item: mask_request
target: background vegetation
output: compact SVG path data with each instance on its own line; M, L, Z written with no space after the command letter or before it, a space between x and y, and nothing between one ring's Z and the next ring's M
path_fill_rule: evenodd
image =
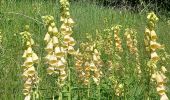
M31 33L33 33L33 37L37 44L35 48L38 48L34 51L38 53L38 55L42 57L41 61L45 55L44 52L44 43L43 39L46 31L42 23L41 16L46 15L50 15L54 16L58 26L60 26L59 17L59 6L57 2L50 0L49 1L37 0L29 1L31 0L0 0L0 29L2 33L3 39L2 44L0 48L0 100L22 100L23 98L22 91L23 85L21 76L22 72L21 64L23 60L21 57L23 52L21 38L18 33L20 33L23 29L26 24L30 25ZM73 36L77 42L77 44L85 40L85 33L95 34L96 30L97 29L101 31L110 26L113 25L121 24L123 28L122 29L129 27L135 28L137 31L137 37L139 42L139 46L141 57L140 59L144 62L143 67L146 68L146 62L142 59L146 59L143 50L143 35L146 24L146 15L147 9L143 9L146 11L139 13L135 13L125 10L119 10L111 7L107 8L105 7L83 2L71 2L71 12L72 16L76 23L74 28L74 32ZM138 83L133 76L125 80L131 90L126 92L126 96L121 99L128 100L144 100L145 96L145 92L148 88L145 82L146 82L145 78L142 78L144 83ZM167 52L170 54L170 38L170 22L168 21L168 17L166 17L159 15L160 20L159 20L156 31L159 37L159 42L165 44ZM39 74L41 79L40 86L41 95L43 100L51 99L53 90L52 85L54 84L51 84L54 78L50 77L46 74L46 65L41 64L39 68ZM103 98L100 100L110 100L113 98L111 92L107 86L109 84L103 84L102 87ZM167 0L161 0L155 4L159 7L162 8L160 2L166 5L164 9L168 11L169 9L169 5L167 2ZM130 6L131 5L135 4L136 6L141 5L142 2L135 0L128 1L124 0L125 4L130 2ZM159 97L157 95L154 88L151 88L153 92L152 91L151 98L153 100L158 100ZM115 4L113 3L120 4L120 0L114 0L116 2L111 2L112 0L104 1L100 1L98 2L108 3L105 5ZM125 67L129 67L128 62L124 61ZM121 37L123 38L124 29L121 32ZM77 96L74 94L74 99L72 100L77 100ZM147 3L152 5L153 0ZM90 91L94 93L95 88ZM73 90L75 94L78 90ZM170 66L167 66L169 71L170 70ZM91 100L95 100L97 99L91 98ZM104 23L107 19L107 24ZM146 5L149 7L153 6L148 6L146 1ZM126 49L125 45L123 49ZM170 93L169 89L167 93ZM81 90L82 92L85 90ZM170 85L170 83L167 84Z

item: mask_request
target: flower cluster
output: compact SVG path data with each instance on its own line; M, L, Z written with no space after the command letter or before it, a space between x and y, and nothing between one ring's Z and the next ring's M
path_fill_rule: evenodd
M140 66L139 55L137 45L138 43L136 37L136 31L132 29L127 28L125 34L123 35L125 35L127 47L129 48L130 53L135 55L136 61L137 72L139 76L141 74L141 70Z
M55 74L59 75L59 80L58 82L61 87L64 85L65 80L67 76L65 69L65 67L67 63L66 59L65 58L65 51L62 45L61 36L59 33L57 28L54 22L54 18L51 16L44 16L42 17L48 29L48 31L45 36L44 40L47 44L46 48L45 49L47 52L47 56L45 57L47 62L49 65L49 67L47 69L47 73L51 75L51 74Z
M36 70L34 66L37 62L38 64L38 57L36 53L32 50L32 46L34 45L34 42L32 38L30 33L28 31L28 26L26 26L26 30L25 31L20 33L23 39L25 46L25 50L23 56L22 56L25 60L22 66L24 71L22 75L23 76L24 84L23 94L25 95L25 99L28 100L32 99L31 98L32 92L33 92L33 88L35 88L37 84L39 81L39 80Z
M66 0L60 0L61 8L61 16L60 20L62 23L61 28L60 26L60 31L64 38L63 46L67 53L68 52L70 54L74 54L75 52L74 47L73 47L75 44L76 43L73 37L71 37L71 35L73 32L72 27L73 29L74 22L72 18L70 17L69 6L69 2Z
M157 62L159 61L159 57L156 51L161 48L162 48L162 44L161 46L158 42L157 44L157 36L155 30L154 32L154 28L158 19L156 15L152 12L153 13L149 13L147 17L149 21L148 23L148 27L145 29L148 30L144 32L146 33L148 37L146 38L149 40L149 44L147 45L149 45L150 57L149 67L150 67L152 78L153 79L157 82L157 91L160 96L161 96L161 100L168 100L168 98L166 94L166 86L165 88L166 79L167 79L165 75L164 75L166 71L166 70L165 66L160 72L157 66Z
M102 65L101 62L102 62L100 58L100 54L96 48L95 49L95 45L91 45L90 43L86 42L87 43L82 43L80 48L81 50L81 52L77 51L76 56L76 68L80 78L81 78L81 81L86 85L90 84L89 83L90 78L94 79L93 80L96 84L97 85L101 84L100 83L100 78L102 74L101 70L100 70Z
M116 27L112 27L112 29L114 32L114 36L115 46L115 50L118 52L123 52L122 44L121 40L119 36L120 28L122 26L118 25L114 26Z

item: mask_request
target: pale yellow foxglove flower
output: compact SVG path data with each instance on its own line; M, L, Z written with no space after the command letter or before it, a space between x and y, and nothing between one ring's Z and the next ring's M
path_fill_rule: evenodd
M68 53L70 54L74 54L75 52L74 48L71 46L69 46L68 49Z
M55 55L54 54L50 56L49 63L51 65L56 64L58 61Z
M36 72L34 66L33 66L29 68L28 67L28 72L26 73L30 76L34 76Z
M33 61L32 57L27 57L24 63L25 66L32 66L33 65Z
M157 62L159 59L159 57L156 52L152 52L151 55L151 60L155 62Z
M56 57L61 58L63 55L64 54L62 48L58 47L55 47L55 52L54 50Z
M52 30L54 35L57 35L58 33L58 31L57 27L54 27L53 30Z
M47 44L50 40L50 34L47 32L44 38L44 40Z
M33 52L32 55L33 62L38 63L39 58L38 58L37 54Z
M48 67L47 69L47 73L50 75L54 73L55 71L54 72L54 67Z
M153 30L150 32L151 40L156 40L157 38L156 32Z
M53 29L52 26L49 26L48 29L48 33L51 34L53 33Z
M53 43L52 38L49 43L47 45L45 49L48 53L53 52Z
M58 37L54 36L52 38L53 44L54 46L58 46L59 44L59 42Z

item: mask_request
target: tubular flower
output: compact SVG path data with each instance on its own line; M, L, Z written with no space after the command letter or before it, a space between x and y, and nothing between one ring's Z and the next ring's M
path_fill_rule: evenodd
M25 95L25 100L31 100L31 96L33 92L33 89L31 88L36 87L37 83L38 85L39 80L37 72L34 66L35 66L36 63L38 63L38 57L36 53L32 50L32 46L34 45L34 42L32 38L31 39L31 35L28 31L28 26L26 26L26 31L20 33L23 38L24 42L25 46L26 44L25 48L26 48L22 57L25 59L25 60L22 66L23 67L23 71L24 71L22 75L23 76L24 84L23 94Z
M47 27L48 31L45 36L44 38L44 42L45 41L47 45L45 49L47 53L47 56L45 58L48 64L49 65L47 69L47 73L50 75L53 74L57 74L59 76L59 80L58 82L61 87L64 85L65 80L67 76L65 69L66 63L65 56L65 52L61 42L63 41L60 41L62 37L61 36L59 33L57 28L54 22L54 20L53 16L43 16L42 18L44 22Z
M74 46L76 42L75 41L73 37L71 37L71 35L73 32L73 30L72 29L75 22L73 20L70 16L69 7L69 2L66 0L60 0L61 8L60 7L61 16L60 20L62 23L61 28L60 26L60 31L64 38L63 46L65 51L69 53L70 54L75 54L75 51L73 46Z
M166 79L167 79L165 75L164 76L164 72L163 70L161 71L160 72L157 66L157 62L161 59L160 58L156 51L161 48L164 47L158 43L157 42L157 36L155 31L154 30L156 23L158 20L157 16L152 12L150 13L149 13L147 17L148 19L148 24L147 29L146 27L147 33L146 31L144 32L148 34L146 35L147 39L147 45L149 49L150 53L150 62L149 60L150 64L149 67L150 67L152 78L153 79L155 80L157 84L157 88L156 88L158 93L160 96L160 100L168 100L168 98L166 94L166 85L165 87ZM165 70L165 67L164 68Z

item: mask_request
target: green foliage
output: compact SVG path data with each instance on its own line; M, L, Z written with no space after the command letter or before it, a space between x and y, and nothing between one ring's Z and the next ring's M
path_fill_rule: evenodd
M12 2L4 2L2 6L0 6L0 29L3 34L3 39L2 46L0 49L0 100L23 100L22 90L23 86L22 77L22 69L20 66L23 61L21 57L23 53L22 47L22 43L21 38L19 34L27 23L30 27L30 31L35 42L36 49L35 50L40 56L42 62L44 62L43 56L45 56L44 49L45 45L43 40L46 30L42 23L41 16L46 15L53 15L58 26L60 26L59 18L59 6L53 2L49 1L37 0L30 2L30 0L21 0L17 2L10 0L8 0ZM133 13L126 11L100 7L95 5L92 5L88 3L82 3L76 2L71 4L71 14L76 23L73 35L78 44L85 41L85 33L91 33L95 36L96 29L98 29L101 36L107 35L107 32L103 32L103 29L108 28L113 25L122 24L122 29L120 33L122 40L123 38L124 29L128 27L134 27L137 31L137 37L139 45L140 58L142 65L142 71L143 73L141 81L138 81L137 78L133 72L134 65L132 60L127 52L124 52L122 59L123 68L124 66L127 70L126 75L121 81L123 81L125 88L125 92L124 97L118 97L114 94L113 85L111 81L106 77L102 78L100 89L94 84L92 84L90 90L90 94L91 100L97 100L99 90L101 95L101 100L147 100L146 92L150 91L150 99L157 100L159 98L155 92L155 87L148 84L149 79L146 77L149 77L147 72L145 72L147 66L146 63L146 55L144 50L143 35L144 30L146 25L146 15L144 14ZM54 83L55 76L47 76L46 71L47 65L41 63L38 68L38 72L40 76L40 100L46 100L52 99L53 95L56 100L58 97L54 91L56 88L53 83ZM170 38L170 25L168 25L167 20L161 17L156 30L158 34L160 42L165 44L168 53L170 53L169 36ZM73 79L77 76L74 74L71 76L72 94L73 100L87 100L87 93L88 88L77 84L76 80ZM63 90L63 98L67 98L67 93ZM103 55L102 58L107 62L107 55ZM72 69L70 73L75 73L74 66L71 66ZM128 48L124 45L122 45L124 49ZM107 66L104 66L105 70L107 70ZM170 71L170 68L166 69ZM79 46L77 44L77 49ZM107 23L104 22L107 20ZM67 88L64 89L67 91ZM167 84L170 85L170 83ZM170 93L170 91L167 92Z

